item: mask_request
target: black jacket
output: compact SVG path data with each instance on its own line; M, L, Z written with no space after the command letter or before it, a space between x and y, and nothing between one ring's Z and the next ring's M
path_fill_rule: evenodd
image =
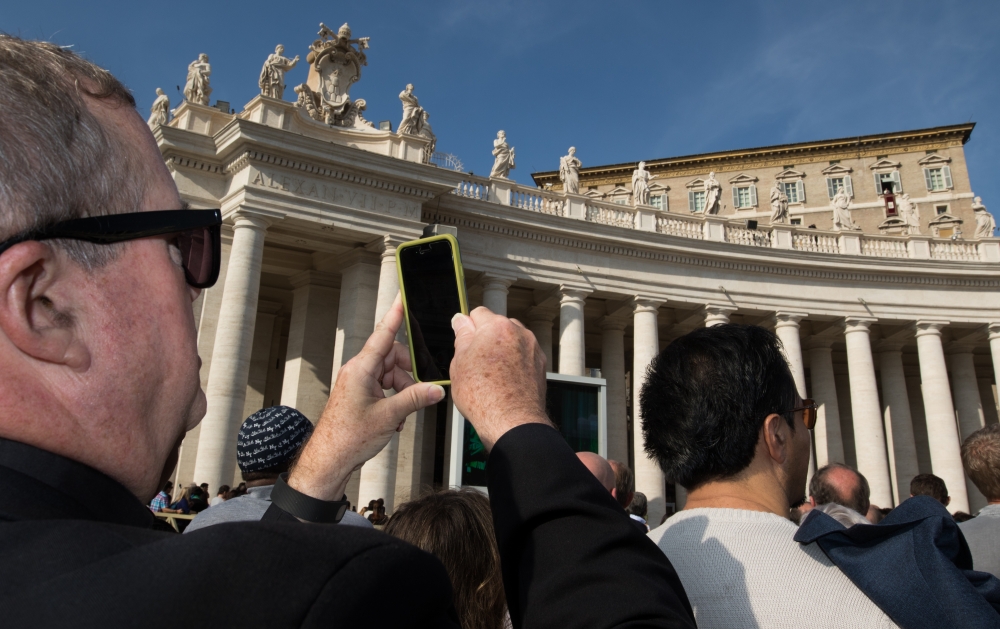
M152 513L120 484L87 466L20 443L0 439L0 624L4 627L231 627L310 627L359 626L374 618L390 627L457 627L447 574L435 557L378 531L283 521L221 524L182 536L156 529ZM690 609L674 573L660 551L600 500L590 486L597 483L576 459L562 456L569 449L555 431L535 444L537 429L522 427L508 433L492 452L490 466L527 465L500 488L492 506L503 513L497 524L504 570L515 569L521 576L504 584L518 593L510 609L516 627L611 627L625 617L659 619L642 626L693 626ZM571 468L532 487L520 487L523 478L541 478L552 473L553 460ZM569 544L574 546L554 557L536 552L535 544L554 549ZM550 599L546 617L534 613L539 597ZM549 509L537 503L539 486L549 497ZM550 458L533 459L540 446ZM491 483L504 475L491 469ZM604 600L599 606L592 599L600 591ZM542 556L551 564L535 565Z

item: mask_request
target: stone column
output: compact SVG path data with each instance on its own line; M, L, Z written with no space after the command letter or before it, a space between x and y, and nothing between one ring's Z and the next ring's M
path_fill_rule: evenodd
M832 360L831 342L813 339L809 351L812 393L818 405L818 416L814 434L817 468L832 463L844 463L845 459L837 390Z
M486 275L483 279L483 306L495 314L507 316L507 299L509 287L513 284L514 279L490 275Z
M737 309L733 306L711 305L705 306L706 327L711 327L722 324L726 324L730 322L730 314Z
M233 216L235 222L233 239L212 357L212 368L209 375L207 391L208 409L201 426L198 451L194 471L194 481L215 487L232 482L236 461L236 437L242 421L251 356L259 290L262 258L266 229L272 224L270 219L246 210L239 210Z
M553 343L553 322L555 317L555 313L552 309L536 306L534 306L528 309L528 328L534 334L546 357L547 371L552 373L555 368L554 362Z
M801 313L779 312L775 313L775 333L781 342L783 347L785 357L794 380L798 395L804 399L808 397L806 385L804 365L802 355L800 333L800 321L808 315ZM810 438L810 460L807 484L816 470L816 456L812 438Z
M247 391L242 414L244 418L267 406L265 397L274 325L276 314L280 309L281 303L262 301L258 301L258 308L254 330L250 368L248 374Z
M961 346L948 356L950 379L960 432L960 438L963 442L968 436L985 426L985 417L973 360L972 347ZM966 475L965 480L971 514L975 514L987 504L987 500Z
M980 396L983 406L984 416L986 425L998 423L1000 420L993 389L993 383L992 378L979 377L978 381Z
M892 492L889 468L886 452L886 445L869 334L869 329L874 320L860 317L848 317L845 321L845 337L847 349L855 448L859 471L868 479L871 490L871 501L880 506L892 505Z
M628 464L627 423L624 335L626 324L623 320L606 317L601 323L602 335L602 352L601 373L607 384L607 458Z
M916 326L916 335L919 359L923 398L932 468L933 473L944 480L951 496L950 511L970 511L964 472L960 456L960 438L948 378L940 331L948 323L939 321L917 321Z
M289 278L293 288L293 300L281 398L281 404L297 409L314 423L318 421L329 397L332 372L332 362L336 333L336 308L339 298L336 278L332 275L316 271L303 271Z
M559 374L582 376L586 375L585 354L584 308L586 297L590 291L563 286L560 290L561 297L560 302L559 365Z
M365 504L372 499L384 498L386 513L393 512L396 480L396 468L398 453L399 434L397 431L379 454L364 464L360 471L359 495L358 501ZM381 250L381 265L374 321L379 322L391 306L399 290L398 277L396 267L396 247L401 241L387 235L383 240L376 243ZM407 417L407 422L415 421L415 413Z
M994 384L1000 387L1000 322L989 323L988 330L988 334L994 370Z
M884 422L892 483L894 505L898 505L909 496L909 484L913 477L919 474L919 466L908 394L902 360L901 344L883 343L880 347L879 358L883 398Z
M336 337L332 370L332 379L335 383L337 373L342 365L347 362L359 352L373 331L375 322L376 301L378 297L381 260L378 254L363 248L356 248L339 259L341 265L341 285L337 319Z
M284 363L287 347L287 338L283 339L283 334L286 317L276 315L274 319L271 336L271 346L268 354L267 375L264 396L264 407L279 405L281 397L281 390L283 382Z
M644 298L636 298L633 309L633 368L632 373L633 399L633 437L636 490L645 494L648 501L647 521L658 524L665 511L665 493L663 472L656 461L645 454L645 444L643 439L641 414L639 399L647 368L659 352L658 329L657 314L661 301Z

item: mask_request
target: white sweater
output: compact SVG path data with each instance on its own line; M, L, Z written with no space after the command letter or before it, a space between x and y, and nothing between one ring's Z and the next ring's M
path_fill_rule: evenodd
M747 627L764 629L779 628L892 628L897 626L829 560L816 544L802 545L792 539L798 527L790 521L775 514L735 509L702 508L682 511L648 534L674 565L686 592L700 629Z

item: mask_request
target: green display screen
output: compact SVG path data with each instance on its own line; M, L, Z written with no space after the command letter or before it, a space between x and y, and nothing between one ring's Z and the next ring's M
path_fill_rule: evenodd
M549 419L555 424L575 452L588 451L598 453L599 409L599 386L594 385L554 381L549 381L547 385L546 408ZM464 421L463 447L462 485L486 486L486 468L487 454L474 428L469 422Z

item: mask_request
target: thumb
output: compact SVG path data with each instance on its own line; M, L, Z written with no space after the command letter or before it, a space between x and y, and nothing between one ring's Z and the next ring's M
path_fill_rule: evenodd
M456 338L455 342L457 348L460 343L465 344L474 334L476 330L476 325L472 318L461 313L456 313L452 319L451 324Z
M409 386L403 390L382 400L377 403L386 414L396 423L402 422L410 414L431 405L439 402L445 398L445 389L439 385L426 383L418 383Z

